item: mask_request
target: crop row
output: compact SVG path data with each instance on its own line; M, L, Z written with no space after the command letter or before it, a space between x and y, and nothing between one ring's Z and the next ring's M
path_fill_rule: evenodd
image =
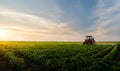
M8 62L11 70L14 71L21 71L25 69L25 64L23 59L21 58L16 57L14 54L15 53L10 52L6 52L4 55L5 58Z
M112 60L116 54L117 52L117 50L119 46L119 44L116 44L112 51L103 58L103 60Z
M38 63L44 67L53 71L84 71L101 70L104 65L103 65L104 63L103 62L108 60L112 60L114 57L116 53L118 48L118 44L114 46L115 45L82 45L74 43L73 44L71 43L42 43L10 43L6 49L10 52L6 52L5 55L6 60L8 61L12 69L15 69L16 71L23 70L25 68L25 64L23 59L21 58L16 57L19 56L23 56L25 58L29 59L34 62ZM116 62L115 64L117 65ZM105 64L107 64L106 62Z
M100 59L102 60L98 61L89 67L84 68L81 70L86 71L94 71L92 70L99 71L120 71L120 62L117 62L113 60L115 57L118 50L120 44L116 44L113 48L113 49L109 51L106 55L102 56L104 57ZM112 48L110 46L108 49L107 47L104 51L106 51ZM103 51L101 52L105 53ZM98 55L99 55L99 54L98 53Z
M30 59L30 60L41 64L45 67L53 70L57 70L60 71L58 70L67 71L72 71L76 70L78 71L82 69L83 68L89 67L90 66L97 62L96 60L91 57L92 56L94 56L96 54L101 54L98 52L102 52L100 51L104 52L108 51L110 52L111 49L112 51L113 46L99 45L84 45L86 46L80 45L77 47L74 45L74 46L70 44L69 45L65 45L61 44L63 45L57 44L56 47L54 43L54 45L48 44L50 45L45 45L43 49L43 46L42 48L40 47L36 49L36 47L32 47L28 46L28 48L21 49L17 49L15 52L15 54L24 56ZM89 59L88 57L89 55ZM48 47L45 47L46 46ZM51 47L52 46L54 47ZM107 54L108 52L106 53Z
M111 46L105 49L100 51L92 56L92 58L101 58L105 56L103 55L105 55L111 51L114 47L115 46Z

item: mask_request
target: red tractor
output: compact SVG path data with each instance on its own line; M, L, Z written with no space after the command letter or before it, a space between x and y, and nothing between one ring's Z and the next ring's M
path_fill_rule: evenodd
M94 44L95 42L94 38L91 36L85 36L86 38L84 42L82 43L85 44Z

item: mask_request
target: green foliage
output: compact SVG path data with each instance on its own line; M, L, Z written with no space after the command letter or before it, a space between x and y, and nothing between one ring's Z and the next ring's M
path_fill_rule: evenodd
M120 44L116 44L112 51L103 58L103 60L112 60L116 54L117 53L118 45Z
M14 71L20 71L24 70L25 66L25 64L22 58L19 58L15 56L12 52L6 52L4 56L5 56L6 60L9 62L11 70Z
M94 59L91 57L95 55L93 54L98 54L100 50L101 51L106 50L103 52L109 53L105 51L107 51L110 50L108 51L112 50L113 47L110 45L83 45L72 43L74 44L70 43L43 43L41 44L33 43L28 45L24 44L21 45L22 47L14 45L13 47L17 47L14 52L14 53L18 55L22 55L28 58L32 61L34 61L41 64L42 65L46 68L50 69L54 71L79 71L86 68L91 67L89 66L96 64L100 59L98 58L94 58ZM107 50L105 49L108 48Z
M81 45L80 43L66 42L67 43L63 42L13 42L8 44L9 47L7 49L12 52L9 52L5 53L5 58L7 58L7 59L12 67L12 68L16 67L15 70L18 66L19 69L20 70L24 69L24 64L23 59L20 59L15 56L15 55L20 56L22 56L29 59L34 62L38 63L44 67L50 70L55 71L119 71L120 69L120 63L113 62L112 60L117 50L117 45L113 46L115 45ZM23 66L22 68L19 68L19 66ZM19 62L19 65L15 65L18 64ZM104 58L105 60L105 61L103 60ZM11 47L13 48L10 48ZM12 64L13 63L15 64Z
M93 55L92 58L97 58L100 57L98 58L105 57L103 56L110 52L113 48L115 46L111 46L103 50L98 52L98 53Z

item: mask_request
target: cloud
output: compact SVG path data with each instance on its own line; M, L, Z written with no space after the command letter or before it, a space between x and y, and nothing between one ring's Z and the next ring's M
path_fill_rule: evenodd
M13 40L11 39L18 40L61 40L83 40L82 36L83 37L85 35L92 35L98 38L95 39L104 40L111 40L119 38L118 34L117 33L119 29L120 23L119 25L120 12L119 7L120 9L120 4L119 6L120 1L118 0L98 0L98 1L97 5L96 3L92 3L92 5L94 4L94 8L90 7L86 5L82 5L79 7L75 6L78 8L76 9L75 10L69 2L69 4L64 2L63 2L59 4L59 1L50 1L46 0L38 1L37 3L34 1L30 1L28 4L27 1L23 4L23 0L19 3L17 0L14 4L10 3L9 5L6 3L2 4L0 8L0 29L4 30L10 35L7 37L3 39L6 40ZM20 5L16 7L16 3ZM34 2L35 5L30 5ZM113 36L116 36L116 37L113 38ZM22 6L20 6L22 4L24 5ZM75 5L77 5L76 2ZM86 10L89 9L89 11ZM39 3L40 1L40 5Z
M97 37L101 38L102 40L103 36L106 37L106 40L108 36L110 38L107 40L110 40L111 35L109 35L110 33L115 35L118 35L113 33L112 32L112 30L116 28L117 28L118 25L120 21L119 22L120 14L120 8L119 10L120 6L120 3L119 5L120 1L118 0L113 1L115 0L99 0L95 10L96 11L92 13L95 13L93 14L97 20L95 21L95 25L94 25L91 27L92 31L90 34L93 34ZM113 41L113 36L112 39ZM118 30L120 30L119 28Z
M76 36L79 37L79 33L78 33L70 26L66 23L62 22L58 22L50 20L46 18L38 17L38 16L25 13L16 11L16 10L7 9L3 8L0 8L0 16L1 16L0 18L4 17L5 20L1 22L0 23L1 27L0 25L0 29L6 30L9 34L10 36L6 39L8 40L12 40L10 39L17 40L72 40L77 39ZM15 38L16 35L19 38Z
M93 36L100 37L105 37L105 36L108 31L109 30L99 28L94 31L88 34L91 35L92 33Z
M53 19L57 20L61 14L62 11L61 10L59 7L58 2L58 0L16 0L13 2L12 2L8 0L3 0L5 1L0 1L0 7L3 7L1 8L6 7L4 8L15 10L20 11L31 14L36 14L34 15L45 17L50 17L48 18Z
M37 28L37 26L38 26L38 28L47 28L48 27L56 26L56 24L54 24L55 22L52 21L47 19L44 19L45 18L37 17L38 16L30 15L30 14L22 13L22 12L14 11L14 10L9 10L9 9L0 9L1 11L0 11L0 15L6 17L6 19L10 20L9 19L14 21L11 21L13 23L13 25L21 25L22 26L22 25L24 26L27 27L28 23L30 27L33 26L33 29L35 25L35 28ZM6 20L6 21L8 21ZM38 25L39 25L39 26Z

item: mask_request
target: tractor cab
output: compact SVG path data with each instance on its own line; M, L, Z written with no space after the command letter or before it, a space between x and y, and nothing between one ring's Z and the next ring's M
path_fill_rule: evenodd
M95 42L94 38L91 36L85 36L86 38L83 43L84 44L94 44Z

